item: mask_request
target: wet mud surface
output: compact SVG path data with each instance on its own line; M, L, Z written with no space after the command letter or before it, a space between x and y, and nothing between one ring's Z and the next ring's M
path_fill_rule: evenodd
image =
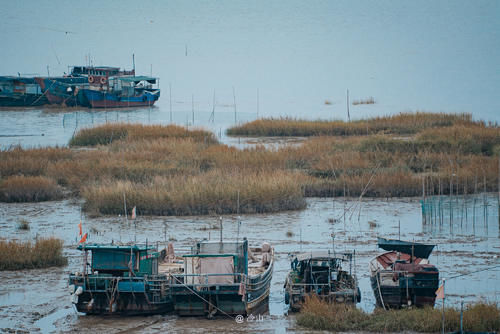
M429 260L438 266L442 277L446 277L447 305L458 306L463 297L465 303L478 301L499 302L500 268L486 269L500 265L500 250L499 227L496 208L497 199L491 195L488 219L479 215L474 222L455 219L451 226L446 218L442 224L422 224L420 204L418 199L364 200L359 204L356 200L308 199L308 206L306 210L264 215L242 215L239 238L247 237L254 246L268 240L275 248L276 258L268 314L251 321L245 319L241 324L232 319L221 317L214 319L178 317L171 315L140 317L87 316L77 313L70 301L67 285L68 273L81 270L82 258L76 249L78 229L77 225L81 218L80 202L72 200L30 204L0 204L0 234L3 239L32 240L37 237L55 236L65 240L65 254L69 259L67 267L0 272L0 332L13 330L35 332L130 333L189 332L198 331L213 333L267 332L271 333L304 332L295 325L295 317L287 314L282 287L289 268L288 253L293 252L332 249L331 233L335 235L334 245L336 252L356 250L355 272L358 276L362 297L359 307L368 312L374 309L375 300L370 287L368 262L380 252L376 244L378 236L411 240L438 244ZM83 218L84 231L89 233L89 242L127 242L131 241L157 243L162 248L166 241L173 241L177 252L186 251L192 243L203 238L218 239L220 234L218 217L139 217L134 221L118 217ZM229 239L237 239L237 216L223 216L223 237ZM30 222L30 231L18 230L17 225L22 217ZM344 218L344 207L350 208Z

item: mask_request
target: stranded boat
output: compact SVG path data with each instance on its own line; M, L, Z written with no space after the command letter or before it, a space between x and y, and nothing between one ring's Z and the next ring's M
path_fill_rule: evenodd
M183 263L176 268L171 266L169 273L172 278L170 289L175 312L180 315L189 316L196 316L203 315L209 317L216 315L253 315L263 313L268 310L268 302L274 262L274 249L267 243L263 243L260 248L248 248L248 242L245 238L242 242L198 242L192 248L190 253L183 255Z
M264 313L267 309L274 262L274 249L266 242L259 248L249 248L247 240L240 242L199 242L194 245L189 253L175 257L173 245L169 244L167 250L159 252L157 247L149 245L103 245L91 244L77 246L83 253L84 271L71 274L69 278L70 293L78 311L88 314L114 314L127 315L167 313L173 311L180 315L196 316L201 315L209 317L216 315L246 315Z
M356 277L352 272L353 253L347 253L338 254L324 251L322 252L308 252L292 256L291 265L291 270L288 275L284 286L285 290L285 303L290 305L291 311L299 311L306 296L316 295L320 298L329 302L336 303L356 303L361 301L361 296ZM349 272L343 269L343 263L349 263Z
M90 86L82 91L89 103L90 107L95 108L108 108L127 107L152 106L159 99L160 93L158 86L158 79L154 77L142 76L124 76L104 77L96 78L89 76L89 80Z
M406 307L407 306L415 306L420 307L428 305L433 306L435 302L435 292L438 288L439 284L439 271L435 266L429 263L428 258L434 246L435 245L431 245L379 238L379 247L389 251L379 255L370 262L371 280L371 285L375 295L377 304L385 309Z
M158 252L157 248L151 245L108 245L86 244L78 246L79 250L83 251L83 270L70 275L69 284L72 300L78 311L88 314L113 314L130 315L163 313L173 310L169 290L168 277L158 273L158 263L164 256L166 252Z
M0 107L26 107L43 105L48 103L47 99L44 95L40 86L33 78L26 77L4 76L0 76Z

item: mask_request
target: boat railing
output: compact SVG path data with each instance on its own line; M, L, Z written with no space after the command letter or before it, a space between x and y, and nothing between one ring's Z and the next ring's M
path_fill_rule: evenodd
M246 275L242 273L224 273L220 274L216 273L204 273L202 274L171 274L171 285L174 286L185 286L185 285L201 287L206 286L235 285L239 285ZM209 283L208 281L210 277L234 277L234 283ZM201 278L205 283L194 283L194 278ZM186 283L186 278L193 278L193 283ZM197 281L200 282L200 280Z

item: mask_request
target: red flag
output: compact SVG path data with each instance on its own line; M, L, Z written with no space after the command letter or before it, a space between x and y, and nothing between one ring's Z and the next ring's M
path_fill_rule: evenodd
M136 219L136 206L134 206L134 208L132 210L131 219Z
M436 299L444 299L445 295L444 297L444 284L443 284L436 290L435 295L436 293Z
M82 222L80 221L79 225L78 223L79 231L79 236L82 236Z
M87 237L87 233L85 233L79 242L80 243L84 243L86 241Z

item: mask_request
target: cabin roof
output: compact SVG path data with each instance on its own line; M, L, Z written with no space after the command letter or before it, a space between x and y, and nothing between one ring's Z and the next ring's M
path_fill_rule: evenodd
M298 261L303 261L309 259L323 259L338 258L339 256L333 253L326 251L314 251L312 252L308 252L300 253L296 255L295 256Z
M154 245L136 245L138 244L130 245L125 245L105 244L86 244L82 245L79 245L77 249L82 250L115 250L124 251L126 250L131 251L129 250L136 251L144 251L154 249Z
M141 81L146 81L150 83L156 83L157 78L153 77L145 76L120 76L115 78L125 82L133 82L137 83Z

